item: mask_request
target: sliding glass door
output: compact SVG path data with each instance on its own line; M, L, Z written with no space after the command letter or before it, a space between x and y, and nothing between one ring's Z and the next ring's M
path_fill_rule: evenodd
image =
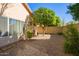
M14 34L20 35L23 31L24 22L14 19L10 18L9 21L9 31L11 35L16 35Z
M0 16L0 36L4 34L4 33L8 31L7 28L8 30L8 19L9 18ZM2 32L2 33L1 34L1 32Z
M17 36L21 34L23 31L24 22L22 21L11 18L7 18L7 17L0 16L0 36L3 35L4 36L8 36L8 34L11 35L17 35Z

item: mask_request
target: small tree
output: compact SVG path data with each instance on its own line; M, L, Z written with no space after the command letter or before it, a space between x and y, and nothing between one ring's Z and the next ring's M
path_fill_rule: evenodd
M25 22L23 29L23 32L26 38L31 38L34 34L34 30L33 32L34 28L33 24L33 20L32 16L27 16Z
M39 8L38 10L34 11L33 16L34 21L35 25L40 25L44 30L45 32L45 27L48 26L58 26L60 23L60 18L57 16L56 15L54 11L47 8Z

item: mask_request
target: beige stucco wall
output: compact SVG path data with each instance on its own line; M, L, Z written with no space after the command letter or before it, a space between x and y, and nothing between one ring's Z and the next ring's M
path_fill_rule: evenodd
M10 4L8 4L8 7L5 11L2 16L13 18L18 20L25 21L27 15L28 17L29 13L28 12L21 3L14 4L16 3L12 4L14 3Z
M61 27L45 27L45 30L41 27L36 27L37 32L39 33L43 33L45 31L45 33L51 34L55 34L59 32L61 32Z
M45 31L45 33L51 34L55 34L66 31L67 30L67 26L62 26L64 27L46 27L45 30L42 29L44 28L40 27L36 27L37 33L43 33L43 31ZM79 31L79 24L75 24L75 26Z

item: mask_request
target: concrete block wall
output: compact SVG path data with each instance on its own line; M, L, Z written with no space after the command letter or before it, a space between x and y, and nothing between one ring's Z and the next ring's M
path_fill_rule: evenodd
M45 30L41 27L37 27L35 28L38 34L41 34L45 31L45 33L50 34L55 34L66 31L68 26L65 26L61 27L45 27ZM79 31L79 23L74 25L76 26L76 27Z

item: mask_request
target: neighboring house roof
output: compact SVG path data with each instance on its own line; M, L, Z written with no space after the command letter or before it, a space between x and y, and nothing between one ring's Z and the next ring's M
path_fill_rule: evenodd
M4 12L2 16L11 18L23 21L25 21L25 20L28 15L32 15L32 12L28 5L29 4L23 3L9 3L8 7Z

